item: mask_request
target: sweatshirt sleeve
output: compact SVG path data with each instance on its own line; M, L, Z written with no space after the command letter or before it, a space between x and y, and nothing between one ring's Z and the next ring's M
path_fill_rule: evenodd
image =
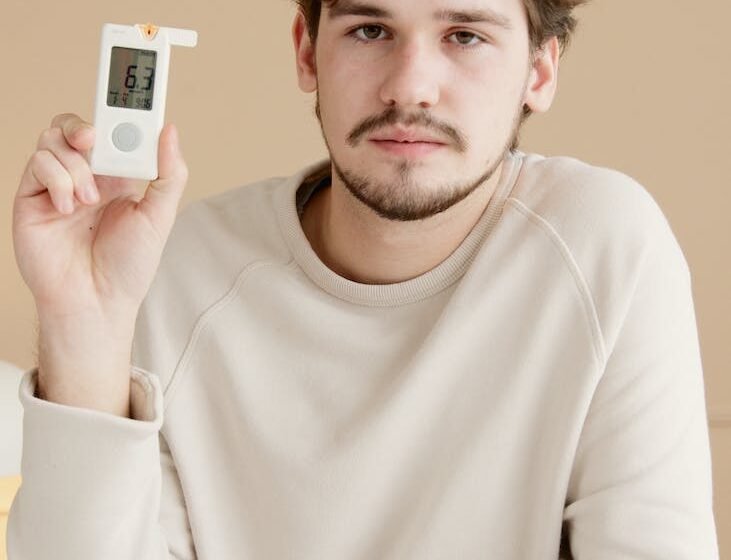
M157 377L137 368L131 370L131 408L133 420L105 413L53 403L35 397L37 370L26 372L20 385L19 396L24 409L21 484L9 513L7 546L9 559L37 560L53 558L57 560L124 560L193 559L195 555L182 493L170 452L160 434L163 418L163 395Z
M668 225L648 243L633 278L628 279L631 294L622 305L624 316L613 344L609 345L605 369L594 394L579 442L563 517L569 528L571 551L575 560L613 560L621 558L636 558L664 560L717 560L718 552L713 507L711 459L703 376L689 270L680 248Z

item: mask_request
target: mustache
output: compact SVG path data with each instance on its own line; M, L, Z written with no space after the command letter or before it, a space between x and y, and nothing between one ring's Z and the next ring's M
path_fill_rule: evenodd
M438 132L452 140L456 147L457 151L462 153L467 151L468 145L466 138L456 128L441 120L434 117L425 110L415 113L408 114L395 107L391 107L379 115L367 118L357 125L347 137L348 144L352 147L356 146L363 136L385 126L400 124L407 126L418 125L426 129Z

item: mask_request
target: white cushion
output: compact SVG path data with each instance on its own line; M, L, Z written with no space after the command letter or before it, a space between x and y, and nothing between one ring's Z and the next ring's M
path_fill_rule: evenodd
M18 396L19 386L23 371L19 368L9 363L0 360L0 476L12 476L20 474L20 468L22 448L22 427L23 411Z

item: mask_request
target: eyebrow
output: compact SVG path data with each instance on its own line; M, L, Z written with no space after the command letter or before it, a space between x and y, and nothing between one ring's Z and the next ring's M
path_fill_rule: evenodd
M436 13L436 20L447 21L453 23L487 23L508 30L512 30L512 25L509 19L505 16L495 11L486 9L478 9L474 10L461 11L447 10L443 10Z
M513 26L507 17L493 10L487 9L477 9L473 10L441 10L435 13L435 20L446 21L453 23L487 23L510 31ZM349 16L361 16L385 19L393 19L393 14L387 10L367 3L351 0L338 0L332 7L328 8L328 18L333 19Z
M348 0L338 0L333 6L328 8L328 17L332 19L348 16L365 16L377 18L393 18L391 12L375 6L359 2Z

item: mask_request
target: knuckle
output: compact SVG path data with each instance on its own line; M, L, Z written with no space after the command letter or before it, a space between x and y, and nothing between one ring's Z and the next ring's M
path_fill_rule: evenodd
M65 113L55 117L52 122L51 128L58 130L61 136L68 142L69 142L74 134L84 126L93 126L90 124L83 120L79 115L71 113Z
M55 187L56 192L69 193L73 192L74 188L74 184L72 179L67 172L59 172L54 174L51 181Z
M61 128L69 122L71 122L76 119L79 119L78 115L71 113L62 113L55 116L52 120L51 127L54 128Z
M51 145L58 138L59 130L58 128L47 128L41 132L39 138L38 147L41 148Z
M46 162L50 153L48 150L42 149L33 153L31 157L30 162L31 166L35 168L39 168L45 165L45 161Z

